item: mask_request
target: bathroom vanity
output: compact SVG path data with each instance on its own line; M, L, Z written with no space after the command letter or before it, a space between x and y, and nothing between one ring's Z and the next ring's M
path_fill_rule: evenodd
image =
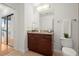
M53 38L54 34L53 33L41 32L28 32L28 49L41 54L49 56L53 55Z

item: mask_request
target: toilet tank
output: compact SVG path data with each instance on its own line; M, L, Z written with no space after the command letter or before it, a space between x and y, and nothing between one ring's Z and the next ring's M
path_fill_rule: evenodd
M62 47L67 47L72 48L72 40L69 38L63 38L65 39L61 39L61 43Z

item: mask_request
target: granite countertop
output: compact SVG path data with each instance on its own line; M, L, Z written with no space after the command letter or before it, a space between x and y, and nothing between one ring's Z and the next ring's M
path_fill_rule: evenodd
M54 33L52 32L28 32L26 33L30 33L41 34L48 34L52 35Z

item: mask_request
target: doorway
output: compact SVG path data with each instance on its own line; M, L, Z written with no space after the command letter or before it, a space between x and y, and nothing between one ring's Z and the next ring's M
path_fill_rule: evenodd
M13 25L12 16L13 18L14 14L9 14L9 15L2 17L2 23L1 21L2 26L1 29L1 33L2 37L1 35L2 39L2 43L10 46L13 47L14 42L13 35Z

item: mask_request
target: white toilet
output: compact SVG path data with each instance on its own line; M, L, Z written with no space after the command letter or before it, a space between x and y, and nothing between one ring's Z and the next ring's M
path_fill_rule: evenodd
M61 40L62 50L63 56L76 56L77 54L75 50L73 49L72 48L72 40L71 39L67 39L65 38Z

